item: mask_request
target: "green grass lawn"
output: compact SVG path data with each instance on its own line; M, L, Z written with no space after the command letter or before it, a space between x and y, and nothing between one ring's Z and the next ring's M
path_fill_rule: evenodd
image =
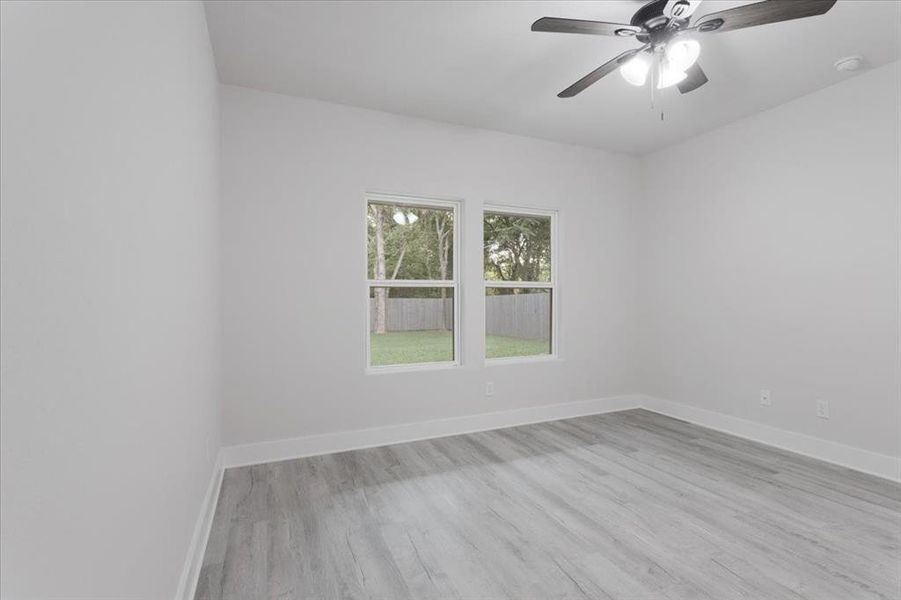
M404 331L381 334L371 333L371 362L372 366L453 361L453 337L451 331L430 330L428 331ZM499 336L486 336L486 354L488 358L498 358L546 354L550 351L548 341Z

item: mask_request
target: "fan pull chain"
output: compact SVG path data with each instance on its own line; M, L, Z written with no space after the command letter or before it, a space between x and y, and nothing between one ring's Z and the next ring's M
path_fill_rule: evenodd
M656 92L659 73L659 59L655 52L651 65L651 76L650 89L651 103L650 107L652 111L656 109ZM660 117L661 122L665 121L664 112L661 106Z
M651 101L650 106L651 110L656 110L656 96L657 82L659 74L659 60L655 54L654 58L651 65L651 80L650 91ZM660 117L661 122L665 121L664 112L661 108Z

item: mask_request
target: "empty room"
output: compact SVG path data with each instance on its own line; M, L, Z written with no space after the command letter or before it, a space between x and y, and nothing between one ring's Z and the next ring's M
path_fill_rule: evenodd
M98 599L133 600L901 600L901 0L308 1L274 0L0 0L0 596L4 600Z

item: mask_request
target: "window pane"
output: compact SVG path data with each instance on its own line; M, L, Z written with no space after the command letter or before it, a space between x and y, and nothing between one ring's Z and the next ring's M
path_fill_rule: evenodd
M453 240L454 216L452 208L426 208L409 205L370 202L368 206L368 278L380 280L453 280Z
M370 365L377 366L443 362L452 362L454 358L454 305L453 288L370 287Z
M522 288L486 288L486 358L499 358L546 355L551 353L551 312L552 294L550 289Z
M516 215L486 212L484 216L484 276L485 280L550 282L551 270L551 217Z

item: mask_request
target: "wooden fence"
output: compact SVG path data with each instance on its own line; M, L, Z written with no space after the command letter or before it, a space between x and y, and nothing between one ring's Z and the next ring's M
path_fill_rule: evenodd
M548 340L550 336L550 293L537 293L533 294L486 296L486 312L487 334L541 340ZM452 329L453 319L453 301L449 299L413 298L392 298L388 297L386 309L387 331L403 331ZM370 328L375 324L375 300L370 298Z
M550 293L535 293L531 294L518 294L486 296L486 334L491 335L496 335L538 340L548 340L550 336L550 305L551 297Z
M442 329L451 330L453 325L453 300L436 298L392 298L388 297L386 308L386 324L388 331L440 330ZM370 297L370 327L374 328L375 318L375 299Z

